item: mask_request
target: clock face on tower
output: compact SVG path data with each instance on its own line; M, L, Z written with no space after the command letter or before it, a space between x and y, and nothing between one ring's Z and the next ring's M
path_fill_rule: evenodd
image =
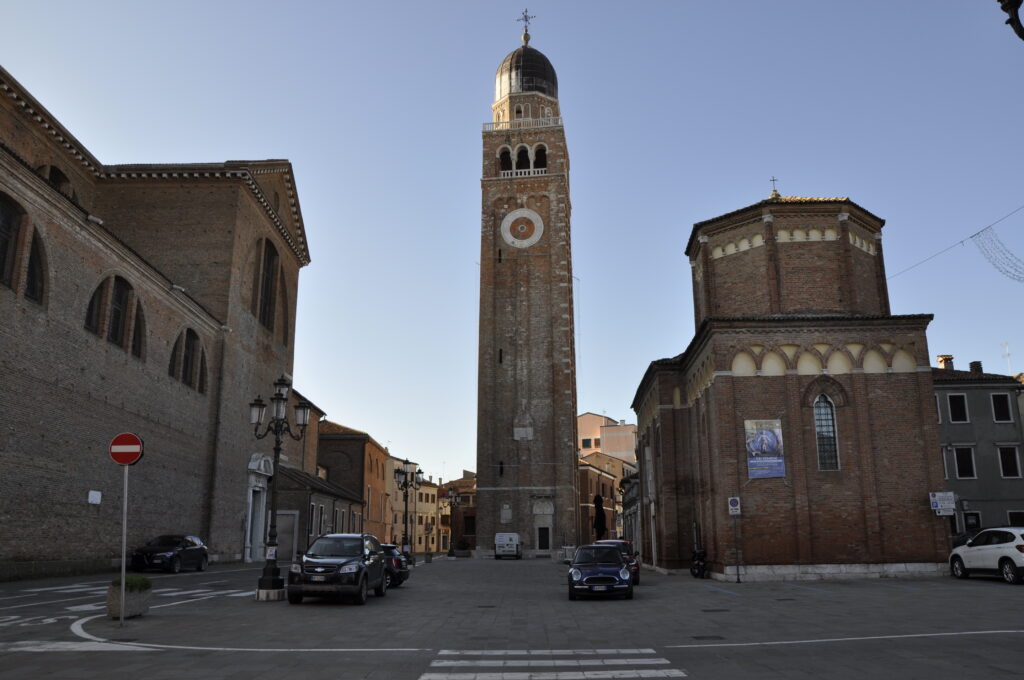
M537 243L543 234L543 222L539 214L527 208L520 208L507 214L501 224L501 233L504 241L512 247L525 248Z

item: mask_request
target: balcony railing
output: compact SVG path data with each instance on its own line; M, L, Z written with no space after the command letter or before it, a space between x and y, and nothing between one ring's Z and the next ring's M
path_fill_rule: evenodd
M500 171L500 177L504 178L515 177L523 177L540 175L544 175L548 172L546 168L535 168L537 169L505 170Z
M554 127L562 127L562 117L549 117L547 118L538 118L518 119L507 121L503 121L483 123L483 131L498 131L518 129Z

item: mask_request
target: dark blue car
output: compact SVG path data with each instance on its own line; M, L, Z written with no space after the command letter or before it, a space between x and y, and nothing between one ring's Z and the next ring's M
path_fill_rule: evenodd
M619 549L613 545L592 544L579 547L572 560L565 560L570 566L568 577L568 598L574 601L580 595L620 595L627 599L633 599L633 590L632 575Z

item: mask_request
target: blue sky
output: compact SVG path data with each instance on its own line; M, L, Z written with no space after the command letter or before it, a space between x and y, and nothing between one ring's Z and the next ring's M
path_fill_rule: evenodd
M1024 323L1018 302L1022 284L998 273L969 241L905 273L898 274L1020 207L1024 45L1005 24L998 2L908 1L736 0L621 3L530 1L532 45L548 55L558 73L560 102L571 154L572 226L577 299L578 409L636 422L628 404L649 361L681 353L694 333L690 270L683 252L692 224L767 198L772 175L784 195L847 196L887 221L883 240L893 313L935 313L928 335L930 355L955 354L959 368L980 359L989 372L1008 372L1002 343L1009 343L1013 373L1024 371ZM449 478L474 467L480 194L480 129L489 118L494 72L505 55L519 45L521 3L491 2L65 2L0 0L5 27L0 62L103 163L188 162L281 158L293 161L312 257L299 282L295 385L338 422L369 432L397 455L421 461L430 475ZM1024 210L994 228L1010 252L1024 258Z

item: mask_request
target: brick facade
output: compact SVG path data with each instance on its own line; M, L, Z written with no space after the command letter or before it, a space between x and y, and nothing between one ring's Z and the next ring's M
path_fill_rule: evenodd
M944 488L935 422L934 398L925 332L930 315L889 316L880 238L883 222L847 199L806 199L775 196L759 204L695 225L687 250L693 271L697 335L680 356L651 363L632 404L638 415L643 544L646 561L667 570L686 567L695 544L707 549L712 570L720 575L740 573L749 578L813 577L825 574L933 570L944 558L947 545L945 526L929 509L928 492ZM759 477L756 444L749 441L748 420L780 426L784 467ZM728 498L741 498L741 516L729 515Z
M260 392L267 398L274 379L291 371L298 270L309 262L290 164L286 160L191 165L103 166L8 74L0 68L0 196L14 220L11 278L0 289L0 369L5 377L0 406L9 417L0 440L5 473L0 477L0 521L6 529L0 552L5 574L18 575L110 564L120 552L121 469L107 457L107 442L120 431L137 432L145 441L145 457L129 474L129 543L160 533L193 533L208 540L214 559L242 559L251 512L248 504L259 477L250 465L273 446L254 439L246 404ZM265 243L277 254L267 292L259 290ZM276 316L265 324L257 317L258 298L272 301ZM291 460L302 460L302 445L288 441L284 452ZM102 493L99 505L87 502L90 490ZM33 281L41 282L41 295L34 294Z
M498 95L493 105L493 121L483 131L478 412L476 546L478 556L492 555L495 532L519 532L526 556L577 542L575 371L568 173L569 161L556 93L553 68L544 56L526 45L510 54L499 69ZM535 67L553 79L545 83L522 74ZM511 75L514 85L510 90L502 85L502 77Z

